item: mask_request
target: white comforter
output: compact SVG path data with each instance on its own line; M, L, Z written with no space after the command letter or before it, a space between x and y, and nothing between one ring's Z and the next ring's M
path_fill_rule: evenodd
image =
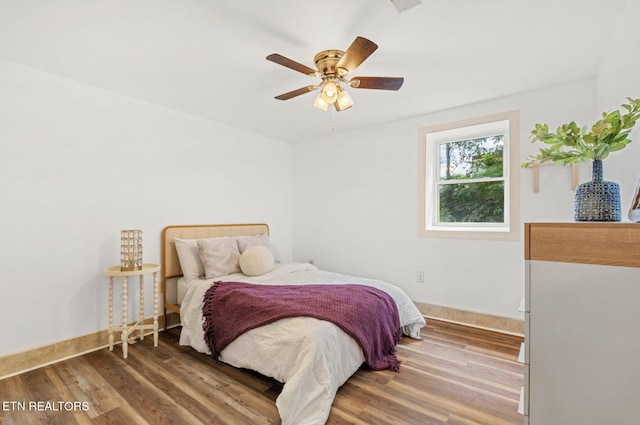
M283 425L320 425L326 422L337 390L361 365L365 359L359 344L333 323L306 317L298 317L280 320L245 333L232 342L221 353L218 359L235 367L251 369L284 383L283 389L276 402ZM418 339L425 320L407 295L400 288L382 281L356 277L318 270L315 266L305 263L283 263L277 265L273 271L257 277L250 277L239 273L222 277L215 280L281 285L320 283L335 284L354 283L372 286L387 292L397 303L402 328L405 335ZM211 354L204 340L202 308L203 297L213 280L198 280L186 293L181 306L182 330L180 340L181 345L189 345L200 352Z

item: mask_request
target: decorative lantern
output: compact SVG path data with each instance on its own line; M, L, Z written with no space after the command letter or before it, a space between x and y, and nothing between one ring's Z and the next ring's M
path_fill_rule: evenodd
M142 270L142 230L121 230L121 271L127 271Z

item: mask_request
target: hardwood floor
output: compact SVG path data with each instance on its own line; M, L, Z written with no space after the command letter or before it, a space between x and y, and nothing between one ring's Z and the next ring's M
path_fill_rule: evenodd
M279 382L250 371L236 369L178 344L178 328L160 333L160 344L155 350L150 337L131 346L128 360L122 360L119 345L112 353L105 349L0 381L0 424L12 425L47 424L113 425L132 424L279 424L275 400L282 386ZM523 368L517 361L520 338L432 320L428 320L420 341L403 338L396 351L402 363L400 372L359 370L338 392L327 424L496 425L522 424L522 417L517 412L519 393L523 380Z

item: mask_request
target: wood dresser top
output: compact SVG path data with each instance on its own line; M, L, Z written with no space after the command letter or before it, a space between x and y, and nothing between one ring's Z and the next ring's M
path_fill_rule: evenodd
M573 223L525 223L525 260L532 260L595 264L635 267L640 267L640 224L616 222L575 222Z

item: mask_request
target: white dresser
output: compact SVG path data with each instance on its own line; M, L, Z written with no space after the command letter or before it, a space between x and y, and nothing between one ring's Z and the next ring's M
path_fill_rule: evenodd
M525 290L525 350L524 425L639 425L640 419L640 224L622 223L526 223L525 228L526 285Z

